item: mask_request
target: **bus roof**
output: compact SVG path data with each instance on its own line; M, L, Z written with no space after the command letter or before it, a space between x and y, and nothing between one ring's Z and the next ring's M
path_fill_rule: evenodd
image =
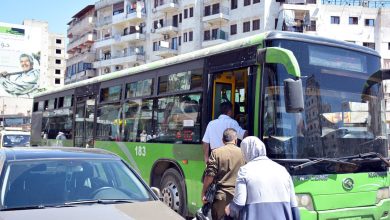
M106 81L152 70L189 61L203 58L207 56L213 55L238 49L257 45L263 47L264 40L273 39L283 39L301 41L309 42L331 46L341 47L379 56L379 54L374 50L351 43L315 36L300 33L277 31L271 31L248 37L213 46L188 53L152 62L135 67L129 68L103 75L102 75L78 82L66 85L65 86L36 94L33 98L44 96L53 93L72 89L83 86Z

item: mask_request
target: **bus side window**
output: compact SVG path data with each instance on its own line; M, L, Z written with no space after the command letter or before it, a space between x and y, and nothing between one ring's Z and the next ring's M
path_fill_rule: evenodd
M182 95L178 95L169 97L159 98L158 101L158 105L155 110L157 117L156 129L157 133L154 142L177 143L199 143L200 139L200 120L199 113L200 109L198 104L201 99L201 93L194 93L196 94Z

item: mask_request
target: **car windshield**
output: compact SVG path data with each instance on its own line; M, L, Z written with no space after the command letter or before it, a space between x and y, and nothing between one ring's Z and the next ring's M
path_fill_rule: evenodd
M6 147L24 147L29 146L30 142L30 135L9 134L8 134L3 136L3 146Z
M2 209L13 209L22 207L45 206L53 206L82 201L120 200L141 201L149 201L154 199L148 190L128 167L121 160L103 159L90 159L92 160L80 159L71 160L65 159L47 160L17 161L9 163L5 170L4 181L1 191L1 199Z
M265 94L264 98L263 139L267 146L267 153L271 158L290 159L319 158L335 158L354 155L361 153L376 152L387 157L387 142L384 105L383 99L382 76L378 71L380 67L380 58L372 55L343 49L300 42L279 41L273 46L281 46L293 51L301 68L304 97L304 111L300 113L287 113L285 109L283 81L293 76L287 74L284 66L271 64L266 66L266 74L264 80L264 88Z

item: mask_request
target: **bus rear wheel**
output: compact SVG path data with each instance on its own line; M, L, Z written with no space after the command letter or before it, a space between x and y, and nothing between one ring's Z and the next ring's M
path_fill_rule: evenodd
M172 209L178 213L183 216L185 215L185 201L186 203L185 194L185 190L183 182L183 178L180 174L176 169L170 168L165 171L162 177L161 184L160 183L161 194L163 202L169 206Z

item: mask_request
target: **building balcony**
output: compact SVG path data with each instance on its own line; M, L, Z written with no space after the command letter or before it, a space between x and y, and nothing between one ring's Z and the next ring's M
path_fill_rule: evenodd
M336 0L323 0L320 2L324 5L329 5L348 6L360 6L370 8L389 8L390 6L390 2L388 1L360 1L356 0L354 1Z
M74 55L66 60L66 63L67 67L68 67L74 64L81 62L87 63L91 63L95 61L96 55L96 53L92 52L83 52Z
M153 50L155 56L159 56L165 58L166 58L178 55L178 49L173 47L174 48L170 47L164 47L160 46L156 48L154 48L154 52Z
M178 0L160 0L159 2L160 4L156 6L152 9L152 12L158 12L167 13L174 12L179 10L179 7Z
M112 23L115 25L116 24L121 24L126 22L135 23L139 23L145 21L146 17L145 9L143 8L140 10L135 10L137 9L131 10L127 13L124 12L119 14L114 15L112 19Z
M302 9L283 9L279 11L278 22L276 26L276 30L288 31L295 32L305 33L306 32L315 32L316 30L316 25L317 15L310 16L310 9L306 8ZM289 6L301 6L299 5L286 5ZM284 8L283 6L280 8Z
M186 7L188 5L193 5L194 4L194 0L182 0L180 1L182 8L183 6Z
M302 5L311 4L317 4L317 0L284 0L286 1L282 4L298 4Z
M75 74L69 77L64 78L64 82L65 84L69 84L84 80L91 78L96 76L96 70L92 69L88 69L83 71L82 71Z
M67 30L68 36L69 37L76 35L78 35L81 33L85 33L86 30L93 30L93 29L95 25L95 18L92 16L88 16L90 17L86 17L80 20L73 20L69 25Z
M112 16L105 16L107 17L98 18L95 25L97 27L95 28L100 28L105 26L108 25L112 24Z
M155 33L160 34L175 34L177 33L179 29L178 28L178 24L173 22L170 20L165 20L163 24L158 23L156 30L155 28L154 31Z
M94 46L96 48L100 48L109 46L115 43L115 41L113 37L111 36L107 36L107 37L95 41Z
M228 34L225 32L221 30L218 31L213 33L214 32L210 32L213 34L210 36L206 36L204 37L204 41L202 43L202 47L208 47L223 43L227 42L228 40Z
M93 63L93 67L95 68L99 68L111 66L121 65L126 64L130 65L138 63L143 63L145 62L145 58L144 53L140 52L131 52L124 55L114 56L108 59L101 59Z
M68 53L72 53L76 52L77 49L81 49L88 46L92 45L95 39L95 35L91 33L87 33L77 38L74 36L75 39L71 39L73 40L69 42L67 46L67 51Z
M229 8L225 7L217 7L219 8L214 8L211 10L204 10L204 16L202 19L202 21L210 24L211 25L222 24L226 23L230 21Z
M96 11L103 8L108 6L112 6L114 4L121 2L123 2L123 0L99 0L101 1L97 1L95 4L95 9Z
M141 33L132 33L130 34L121 36L121 42L134 42L145 41L146 37L145 38L145 34Z

